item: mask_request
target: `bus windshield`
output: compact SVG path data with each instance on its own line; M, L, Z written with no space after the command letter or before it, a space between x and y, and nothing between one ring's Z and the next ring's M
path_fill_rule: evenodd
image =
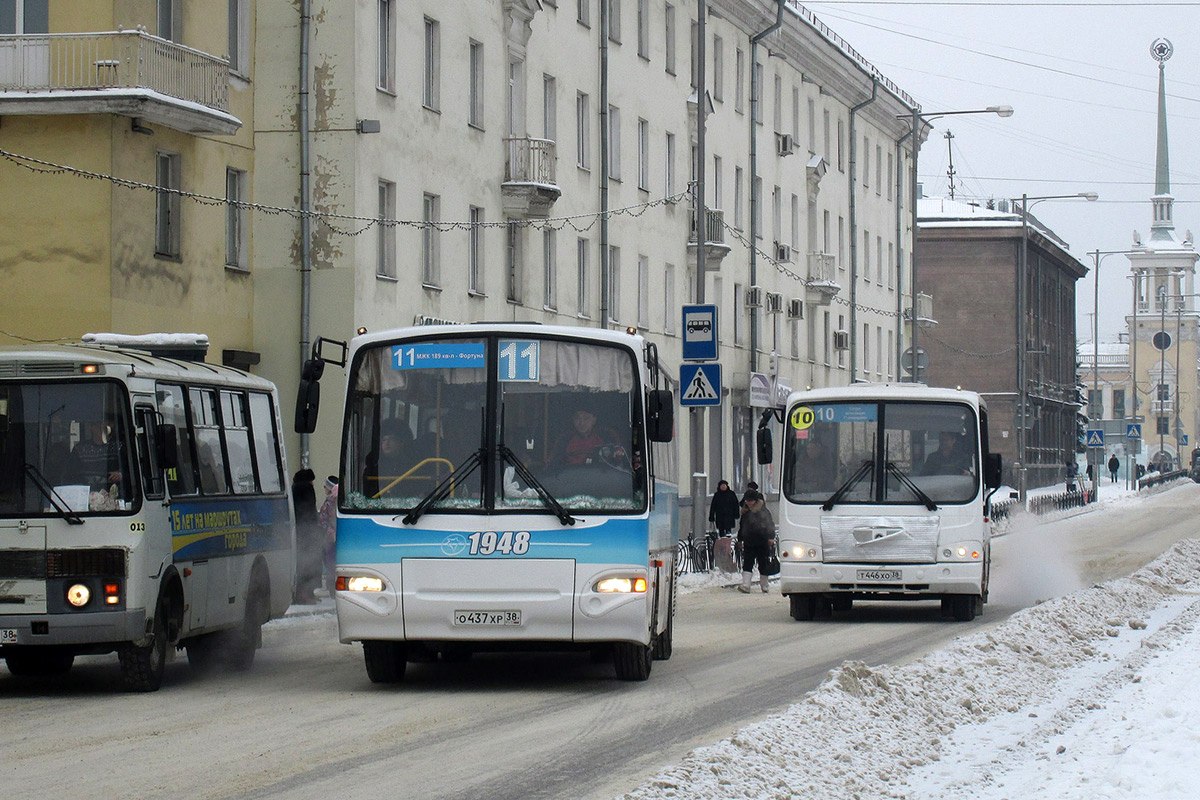
M499 335L486 337L429 339L370 346L361 351L351 374L341 500L345 511L409 512L425 501L428 511L473 513L500 511L553 512L554 501L567 511L623 513L645 509L646 485L637 376L632 350L600 343Z
M0 383L0 515L37 515L70 512L117 512L131 509L136 485L132 475L127 404L120 383L91 380L84 382Z
M784 493L792 502L825 504L837 493L837 503L960 504L973 500L978 493L979 447L975 414L969 406L942 402L833 402L796 406L789 411L784 452Z

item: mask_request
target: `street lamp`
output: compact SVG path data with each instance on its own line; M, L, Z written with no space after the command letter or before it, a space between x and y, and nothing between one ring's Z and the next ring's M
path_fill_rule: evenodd
M918 346L917 272L918 220L917 196L919 143L918 138L919 125L922 120L929 121L945 116L975 114L994 114L1006 118L1012 116L1014 112L1013 107L1006 105L990 106L983 109L922 113L918 107L914 105L911 112L911 128L907 135L912 137L912 163L910 187L911 221L911 250L910 261L912 306L911 311L912 332L910 337L912 358L912 382L920 383L920 372Z
M1026 334L1025 327L1028 233L1028 211L1031 205L1047 200L1066 199L1083 199L1091 202L1099 199L1096 192L1081 192L1073 194L1053 195L1031 197L1024 193L1020 198L1022 223L1021 247L1016 289L1017 341L1017 376L1019 403L1017 434L1018 487L1020 500L1025 501L1027 489L1026 472L1026 431L1028 416L1028 395L1026 373Z
M1127 251L1103 251L1097 250L1092 252L1094 263L1093 271L1094 277L1093 340L1093 397L1097 397L1099 393L1098 384L1098 305L1099 269L1104 259L1111 255L1123 254L1127 255ZM1091 492L1093 498L1098 498L1099 477L1104 463L1100 458L1093 459L1089 458L1089 462L1094 461ZM1101 409L1101 417L1103 417L1103 413Z

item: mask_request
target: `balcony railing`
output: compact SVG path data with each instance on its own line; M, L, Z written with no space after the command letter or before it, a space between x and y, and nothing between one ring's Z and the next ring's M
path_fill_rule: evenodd
M532 183L556 187L556 155L555 144L553 140L525 137L505 138L507 154L505 182Z
M121 89L142 89L228 113L228 61L137 30L110 32L0 36L0 92L70 92Z
M705 245L711 244L724 245L725 241L724 233L723 210L717 209L706 209L705 220ZM689 244L693 245L698 243L696 232L696 216L694 207L689 207Z
M813 282L832 283L836 281L835 275L836 269L835 258L832 254L816 251L807 253L808 269L808 281Z

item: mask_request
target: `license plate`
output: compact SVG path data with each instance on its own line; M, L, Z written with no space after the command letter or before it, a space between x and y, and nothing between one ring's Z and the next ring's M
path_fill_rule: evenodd
M454 626L521 626L521 610L513 610L488 611L480 610L459 610L454 612L453 621Z
M9 644L17 644L18 640L17 635L17 629L0 629L0 645Z
M901 570L877 570L859 569L857 572L857 580L862 581L895 581L897 582L901 580Z

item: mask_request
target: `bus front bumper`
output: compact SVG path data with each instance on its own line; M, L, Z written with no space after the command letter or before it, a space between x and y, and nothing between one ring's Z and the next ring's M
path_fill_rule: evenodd
M114 644L137 640L145 636L146 618L145 610L139 608L112 612L36 614L18 615L10 614L0 615L0 652L4 645L27 646L53 645L57 646L86 645L110 643Z
M969 594L976 595L981 593L983 563L881 564L827 564L816 562L785 562L781 563L780 580L781 594L844 593L863 595L917 596L924 595Z

